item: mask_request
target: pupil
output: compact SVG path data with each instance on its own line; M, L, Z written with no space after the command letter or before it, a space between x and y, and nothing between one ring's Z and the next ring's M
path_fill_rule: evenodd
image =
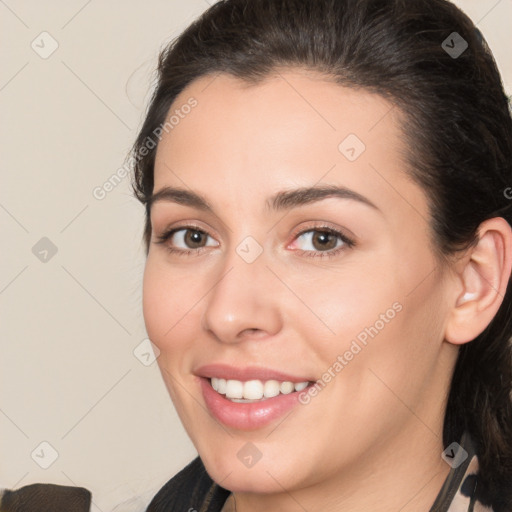
M201 244L203 233L199 231L189 231L187 234L186 239L187 245L196 246L201 246Z

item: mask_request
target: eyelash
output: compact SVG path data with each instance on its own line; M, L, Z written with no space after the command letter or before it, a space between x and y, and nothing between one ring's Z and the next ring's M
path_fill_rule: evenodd
M294 241L301 236L307 233L314 232L318 232L330 234L335 236L345 244L338 248L326 251L309 251L297 249L295 251L307 257L316 258L331 258L336 256L341 252L356 246L355 241L348 237L344 233L325 225L315 226L298 232L294 234ZM190 224L170 229L157 236L155 243L165 245L169 253L181 256L197 256L203 253L206 247L202 247L195 249L177 249L165 243L176 233L183 230L197 231L205 235L210 236L206 231L198 226Z

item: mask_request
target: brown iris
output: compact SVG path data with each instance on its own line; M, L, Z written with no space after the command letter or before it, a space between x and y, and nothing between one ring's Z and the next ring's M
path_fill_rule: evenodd
M315 231L312 238L312 242L314 247L318 250L327 250L336 248L337 240L337 236L331 233L324 231Z
M207 236L204 232L197 230L190 230L190 229L185 232L184 240L187 246L191 248L197 248L205 246Z

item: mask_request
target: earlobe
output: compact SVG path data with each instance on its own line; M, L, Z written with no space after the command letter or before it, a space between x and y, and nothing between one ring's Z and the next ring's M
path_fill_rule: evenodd
M463 261L463 268L459 270L459 284L453 306L449 316L445 332L445 340L454 344L463 344L473 340L489 325L501 306L510 278L512 263L512 229L505 219L500 217L487 220L480 225L478 232L478 243L469 249Z

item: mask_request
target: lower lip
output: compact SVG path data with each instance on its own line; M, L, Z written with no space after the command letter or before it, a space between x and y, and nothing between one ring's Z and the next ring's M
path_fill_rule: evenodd
M257 402L247 403L241 403L233 402L216 392L212 387L210 383L210 379L201 377L200 380L203 396L206 404L209 410L215 418L223 424L229 427L241 430L253 430L264 427L273 421L283 416L294 407L300 404L299 399L299 394L307 390L308 388L299 392L294 392L287 394L279 394L278 396Z

